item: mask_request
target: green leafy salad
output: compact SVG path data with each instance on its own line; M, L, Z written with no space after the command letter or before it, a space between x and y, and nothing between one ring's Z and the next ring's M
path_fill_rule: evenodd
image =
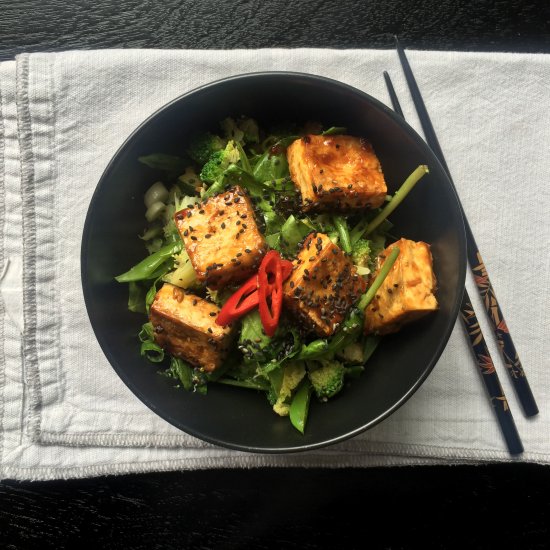
M217 130L198 134L175 156L157 152L137 159L149 168L152 184L144 195L145 225L141 238L147 253L142 261L115 279L129 286L128 309L145 317L137 342L143 355L183 389L206 394L209 383L225 384L264 393L275 414L289 417L293 426L304 434L311 398L324 402L344 393L346 385L360 376L383 335L398 329L405 321L394 313L396 305L411 304L405 282L405 270L397 265L405 250L391 235L390 214L429 168L418 166L393 196L388 195L382 170L372 147L363 137L348 136L342 127L323 128L318 123L261 128L253 118L239 117L222 120Z

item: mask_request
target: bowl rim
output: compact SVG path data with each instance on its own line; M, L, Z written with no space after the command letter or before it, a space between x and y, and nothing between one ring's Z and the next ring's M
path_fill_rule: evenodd
M394 120L414 141L419 141L425 146L430 165L438 165L446 181L448 189L454 197L458 206L459 222L456 228L459 247L459 256L458 291L451 309L451 318L457 319L465 287L467 257L465 228L460 200L454 186L437 157L418 133L398 114L379 100L359 88L335 79L311 73L288 71L258 71L233 75L212 81L194 88L174 98L157 109L140 123L130 134L118 148L109 161L97 183L89 203L82 234L80 259L81 269L81 283L87 314L96 338L106 358L117 375L136 397L156 414L183 432L206 442L228 449L263 454L287 454L308 451L327 447L354 437L370 429L390 416L410 399L432 372L447 345L455 324L451 321L443 336L439 341L421 375L402 397L377 417L354 429L346 431L340 435L319 441L293 446L268 447L260 445L244 445L208 435L189 427L182 428L181 423L162 410L144 393L135 386L130 375L118 368L116 360L92 320L91 311L91 292L89 288L86 250L89 241L92 222L92 213L101 191L124 151L129 147L144 128L163 112L191 96L209 89L238 81L268 78L300 78L345 90L362 98Z

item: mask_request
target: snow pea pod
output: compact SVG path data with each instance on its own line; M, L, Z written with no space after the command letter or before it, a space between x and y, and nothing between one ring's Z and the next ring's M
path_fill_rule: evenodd
M304 379L301 383L291 402L290 407L289 414L292 425L303 434L305 429L309 408L310 399L312 391L311 385L307 379Z
M333 216L333 222L338 232L340 239L342 249L347 253L351 253L352 249L352 244L348 227L346 220L343 216Z
M302 360L313 359L325 354L328 349L328 342L323 339L317 339L306 345L303 345L301 350L297 357L298 360Z
M144 280L153 278L157 269L173 255L179 253L182 248L182 243L179 241L166 245L156 252L152 254L134 266L128 271L114 278L119 282L126 282Z

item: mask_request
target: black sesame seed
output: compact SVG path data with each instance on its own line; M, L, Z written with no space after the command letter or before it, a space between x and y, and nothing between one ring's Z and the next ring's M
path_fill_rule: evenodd
M211 312L208 314L212 317L216 316L217 315L216 312Z
M205 238L207 239L211 238L212 235L207 233L206 235L205 233Z

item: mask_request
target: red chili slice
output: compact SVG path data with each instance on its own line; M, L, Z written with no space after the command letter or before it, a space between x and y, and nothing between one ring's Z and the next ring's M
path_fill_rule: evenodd
M220 311L215 321L217 325L222 326L228 325L257 306L259 301L258 288L258 276L254 275L238 290L229 298Z
M271 251L266 254L259 267L258 278L259 310L262 325L266 334L271 337L275 334L279 320L282 307L282 283L283 283L281 259L277 251Z
M277 288L281 287L275 302L274 316L264 314L266 324L262 315L262 307L260 313L264 329L268 335L272 336L276 329L282 305L282 284L291 274L293 267L293 262L286 260L282 260L276 251L270 251L264 258L260 266L260 270L268 264L271 278L266 270L265 300L267 311L269 311L268 298L271 302L272 310L274 301L273 296ZM259 273L248 280L229 298L220 311L215 321L218 326L225 326L230 324L259 305L260 295L259 290ZM280 269L280 285L277 276L277 263ZM274 329L266 329L266 325L272 325L274 321ZM272 330L272 335L267 332ZM267 320L269 316L271 321Z

